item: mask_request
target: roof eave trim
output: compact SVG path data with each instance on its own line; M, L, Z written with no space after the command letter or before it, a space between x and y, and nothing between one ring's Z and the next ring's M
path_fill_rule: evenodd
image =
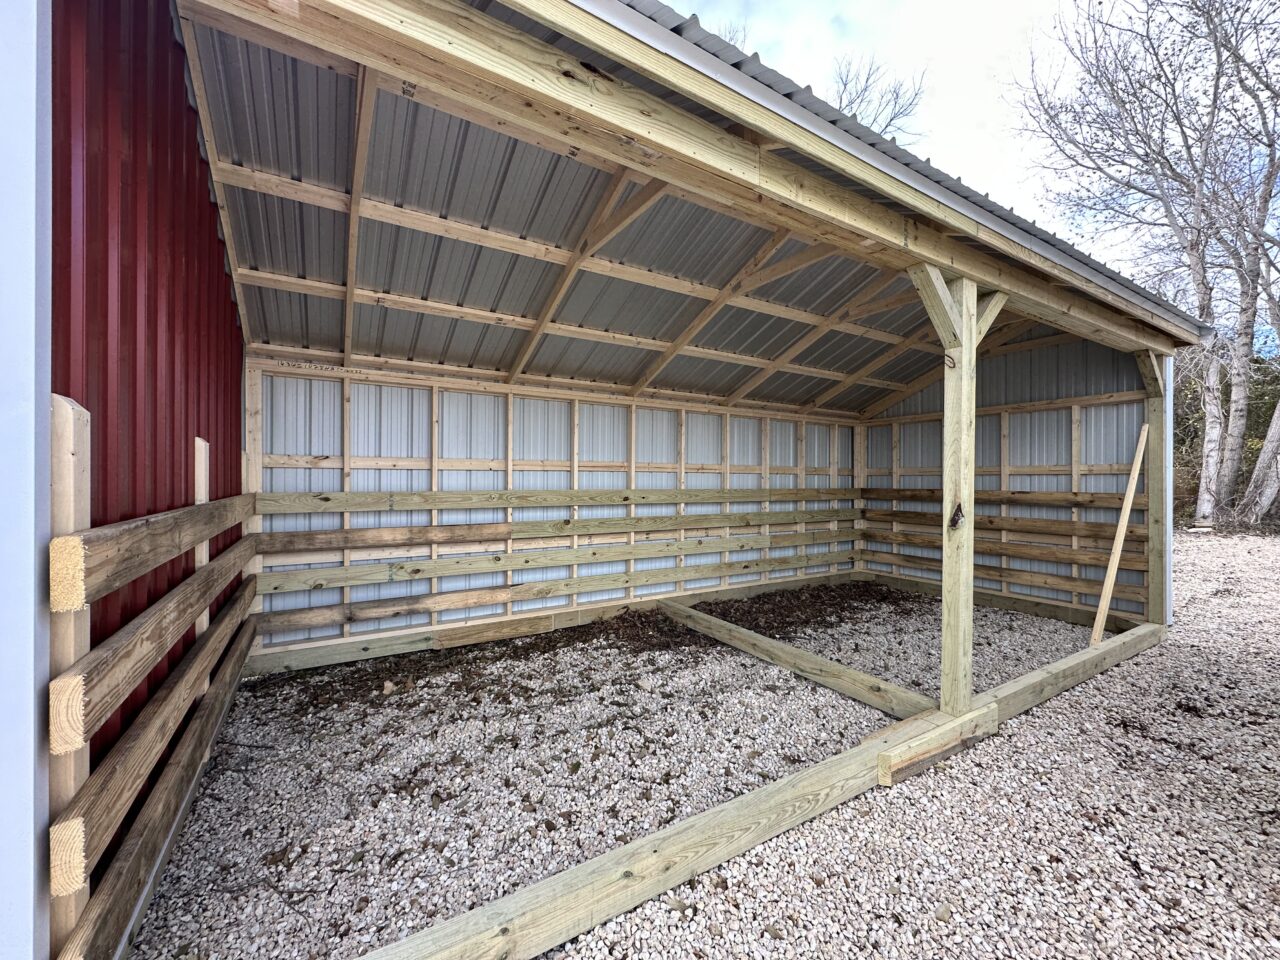
M1075 275L1148 312L1155 314L1188 333L1188 343L1196 342L1209 331L1187 316L1170 310L1162 303L1135 296L1133 291L1039 239L1019 229L829 123L656 22L617 0L569 0L574 6L628 34L780 116L886 174L1002 236L1029 249Z

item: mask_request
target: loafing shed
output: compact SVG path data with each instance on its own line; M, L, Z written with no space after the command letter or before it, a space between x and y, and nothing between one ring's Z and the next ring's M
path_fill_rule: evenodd
M863 791L894 783L1064 689L1160 641L1170 617L1170 354L1202 333L1192 318L867 129L688 19L651 0L295 0L177 0L176 9L139 3L119 27L93 2L54 15L54 253L67 275L92 281L54 295L53 418L36 436L51 452L49 527L34 546L47 563L49 812L47 890L55 957L114 957L140 918L240 677L521 637L646 608L883 711L894 723L840 755L382 949L377 957L532 957ZM941 696L936 700L692 609L698 602L852 580L942 595ZM974 689L971 660L975 603L1092 626L1091 646L993 690ZM83 187L102 161L103 207ZM118 46L94 50L94 29L117 30ZM110 309L94 311L98 270Z

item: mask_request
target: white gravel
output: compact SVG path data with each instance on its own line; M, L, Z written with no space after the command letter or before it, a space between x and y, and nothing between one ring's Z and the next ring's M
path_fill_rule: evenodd
M887 721L883 715L715 644L640 620L585 628L562 644L544 639L373 662L253 684L242 690L136 945L141 958L342 957L360 954L838 751ZM872 791L551 952L555 958L938 957L1274 958L1280 955L1280 648L1275 634L1280 539L1178 535L1176 543L1178 622L1166 643L1002 726L1001 734L891 790ZM936 688L937 602L886 602L841 610L839 623L765 631L919 689ZM1088 631L1007 613L980 611L974 665L980 687L992 685L1082 646Z

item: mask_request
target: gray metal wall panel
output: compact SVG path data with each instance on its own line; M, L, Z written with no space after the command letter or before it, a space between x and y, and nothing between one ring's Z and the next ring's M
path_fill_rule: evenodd
M690 465L717 465L722 463L722 435L724 427L723 415L688 412L685 417L685 462Z
M900 465L904 468L927 468L942 467L942 425L940 420L918 422L901 423L899 435L899 447Z
M518 397L513 400L513 455L515 460L551 460L568 461L571 456L571 405L568 401L535 399Z
M340 381L267 375L263 378L263 454L287 454L312 456L333 455L340 456L342 452L342 387Z
M446 458L505 460L507 443L506 432L506 404L504 396L448 391L440 391L440 456Z
M676 463L678 459L678 415L674 410L639 407L636 411L636 458L638 463Z
M887 426L872 426L867 428L866 433L867 448L866 455L866 464L868 469L885 470L892 468L892 427Z
M1070 473L1071 453L1071 412L1068 408L1009 414L1009 462L1011 469L1017 466L1044 466L1065 465L1066 472Z
M798 466L798 433L797 426L794 421L769 420L769 433L770 465L776 467L787 467Z
M730 464L738 466L760 466L762 461L762 435L763 423L760 418L735 416L730 418Z
M404 458L426 458L431 456L431 391L427 389L360 383L351 386L351 456L357 457Z
M627 407L615 405L579 403L579 460L585 461L624 462L628 459L629 441L629 411Z

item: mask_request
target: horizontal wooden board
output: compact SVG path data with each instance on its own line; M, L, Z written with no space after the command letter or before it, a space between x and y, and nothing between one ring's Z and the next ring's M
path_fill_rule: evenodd
M1034 491L991 491L977 490L974 495L976 503L1007 504L1019 504L1041 506L1078 506L1120 509L1124 500L1123 494L1055 491L1050 492ZM867 488L861 490L861 499L936 502L941 502L942 490L930 488ZM1146 508L1148 498L1141 496L1134 499L1133 507ZM1016 473L1016 468L1010 468L1010 472Z
M975 537L974 550L976 555L1009 557L1037 561L1105 567L1109 559L1108 554L1101 551L1081 549L1063 545L1004 542L993 537ZM886 530L863 530L861 538L868 542L909 545L941 549L942 535ZM1119 562L1121 568L1138 571L1147 570L1146 553L1130 551L1122 554Z
M855 550L804 556L788 556L710 565L672 567L615 574L533 582L502 587L462 590L408 597L335 604L262 614L259 626L262 632L331 626L337 624L413 614L575 594L653 584L715 578L782 569L811 567L849 561L857 557Z
M653 558L739 551L838 542L852 542L857 531L847 529L840 531L818 531L647 542L505 553L501 552L389 563L371 563L261 574L259 579L261 593L279 593L467 574L543 568Z
M255 509L253 494L232 497L84 530L53 538L50 543L50 606L53 613L78 610L250 517Z
M1011 516L991 516L979 514L970 519L976 529L1018 533L1105 538L1109 540L1114 536L1116 525L1112 523L1041 519ZM865 509L862 517L869 522L893 522L937 527L941 527L941 513L936 511L921 511ZM1130 524L1126 534L1127 539L1142 541L1147 539L1147 529L1145 525Z
M263 514L407 510L513 508L658 504L845 500L856 498L858 492L850 488L785 489L664 489L497 491L337 492L327 493L257 493L257 512ZM673 464L667 468L675 472L677 466Z
M254 536L247 535L200 569L49 683L50 750L57 755L81 747L208 607L221 590L236 576L255 555Z

